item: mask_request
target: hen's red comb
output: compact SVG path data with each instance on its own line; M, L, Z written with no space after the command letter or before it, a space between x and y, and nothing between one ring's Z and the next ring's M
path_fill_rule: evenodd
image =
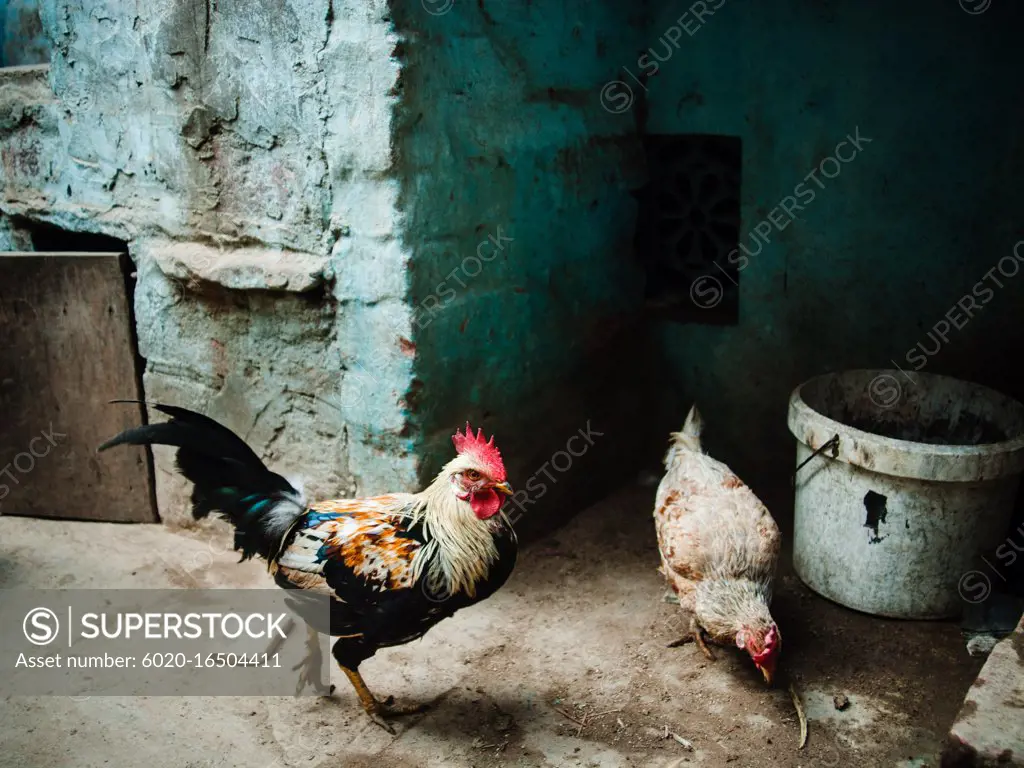
M493 435L488 441L480 428L475 436L469 422L467 421L464 434L458 431L453 435L452 440L458 454L470 455L484 465L489 476L497 482L504 482L506 478L505 468L499 449L495 446Z
M778 635L774 627L770 627L764 638L764 649L751 655L753 659L756 663L762 663L775 655L778 651L779 640Z

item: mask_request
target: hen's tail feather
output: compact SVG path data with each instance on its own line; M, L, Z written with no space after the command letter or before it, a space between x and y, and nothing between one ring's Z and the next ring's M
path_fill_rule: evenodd
M702 452L701 437L704 425L702 417L695 403L689 411L682 429L676 436L677 442L693 451Z
M172 417L170 421L127 429L101 445L100 451L119 445L165 445L177 447L176 464L180 473L194 485L191 499L193 516L199 520L214 511L235 526L235 549L241 551L243 561L257 554L269 558L280 543L280 539L295 520L307 507L302 495L284 478L268 469L247 444L233 432L209 417L183 408L154 403L150 406Z

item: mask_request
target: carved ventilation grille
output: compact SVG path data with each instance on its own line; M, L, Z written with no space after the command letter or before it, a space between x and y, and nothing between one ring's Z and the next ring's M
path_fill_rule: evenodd
M738 138L707 135L653 135L645 137L650 183L641 193L636 248L647 269L646 298L649 306L666 317L683 322L734 324L738 319L738 257L734 252L739 243L741 143Z

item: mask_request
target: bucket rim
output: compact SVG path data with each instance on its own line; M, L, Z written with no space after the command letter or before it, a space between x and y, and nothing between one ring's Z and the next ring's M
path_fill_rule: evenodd
M835 436L839 435L839 445L834 459L869 470L899 477L940 482L977 482L1015 475L1024 470L1024 433L1003 441L974 445L941 445L888 437L866 431L831 418L812 407L804 400L803 393L809 386L827 379L838 380L846 376L866 377L870 382L886 376L893 378L908 375L898 369L848 369L814 376L795 387L790 396L787 425L794 437L813 451L819 449ZM940 374L914 372L914 376L926 381L942 381L972 390L1024 415L1024 404L992 388L969 381ZM824 460L831 460L833 455L829 452Z

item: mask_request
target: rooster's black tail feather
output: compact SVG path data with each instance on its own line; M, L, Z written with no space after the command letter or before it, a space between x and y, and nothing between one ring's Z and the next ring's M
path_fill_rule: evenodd
M214 511L235 526L235 550L241 550L243 560L258 554L269 558L277 548L281 538L297 517L305 511L306 505L301 493L283 477L270 471L246 443L232 431L209 417L180 407L153 403L148 404L171 417L170 421L128 429L101 445L100 452L120 444L177 446L176 463L181 474L194 484L191 501L193 516L199 520Z

